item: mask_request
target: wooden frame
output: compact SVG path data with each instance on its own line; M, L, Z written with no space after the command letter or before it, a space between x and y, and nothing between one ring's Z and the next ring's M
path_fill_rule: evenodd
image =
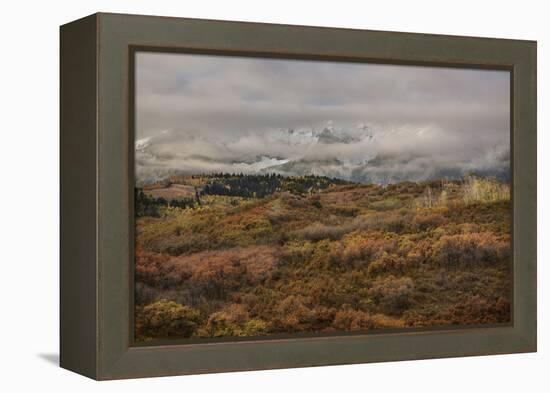
M525 41L263 24L111 14L101 13L61 26L61 366L95 379L108 379L326 365L429 358L527 352L536 351L536 42ZM438 65L511 70L513 214L513 323L509 326L456 329L388 332L371 335L344 335L325 337L298 337L274 339L153 346L134 346L131 331L133 263L133 149L130 84L134 51L139 48L160 48L164 51L231 54L265 57L308 58L384 63Z

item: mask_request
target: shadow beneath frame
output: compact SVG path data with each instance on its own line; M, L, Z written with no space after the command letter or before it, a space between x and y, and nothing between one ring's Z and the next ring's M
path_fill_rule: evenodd
M55 353L42 353L37 355L38 357L52 365L59 366L59 363L60 359L59 354Z

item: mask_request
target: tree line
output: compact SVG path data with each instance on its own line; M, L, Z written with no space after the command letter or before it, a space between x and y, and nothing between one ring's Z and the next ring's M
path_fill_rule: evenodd
M254 174L232 174L220 173L216 174L207 175L207 181L203 189L204 194L211 195L220 195L250 198L263 198L277 192L288 192L301 195L307 194L328 188L331 185L349 184L349 182L339 179L320 176L309 175L296 177L286 177L279 174L264 174L260 175Z
M206 175L197 175L196 177L206 179L202 189L196 189L194 198L190 197L168 200L162 197L156 198L144 192L142 188L135 188L135 213L137 217L147 216L160 217L160 207L194 208L202 204L200 197L206 195L215 195L248 198L264 198L276 192L288 192L298 195L307 195L327 188L331 185L351 184L344 180L322 176L309 175L296 177L286 177L279 174L267 174L257 175L219 173ZM172 181L166 185L172 185Z

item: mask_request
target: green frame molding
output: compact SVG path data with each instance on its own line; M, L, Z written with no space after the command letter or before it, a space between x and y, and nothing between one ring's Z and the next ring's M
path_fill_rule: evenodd
M536 66L536 41L527 41L312 27L99 13L61 26L61 366L98 380L216 372L283 368L527 352L536 351ZM503 69L511 70L511 125L513 212L513 324L502 326L413 331L405 330L373 334L283 338L148 346L133 346L133 333L131 329L133 262L133 121L130 114L133 103L130 86L133 54L139 49L150 50L290 58Z

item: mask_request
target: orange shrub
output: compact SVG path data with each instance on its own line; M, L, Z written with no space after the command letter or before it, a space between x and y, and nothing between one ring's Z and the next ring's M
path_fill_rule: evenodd
M280 302L275 308L276 316L276 326L280 328L282 331L289 332L304 331L309 328L313 318L313 314L310 308L306 304L306 299L300 296L290 295Z
M406 269L414 265L414 260L408 260L404 257L393 254L384 253L384 254L370 264L367 270L368 274L372 276L384 273L394 273L400 274L404 273Z
M345 331L350 331L365 330L370 329L374 326L370 317L368 314L362 311L352 309L350 306L344 306L342 310L338 311L336 314L332 325L335 329Z
M390 252L396 248L397 242L392 238L384 237L382 233L376 233L369 235L354 235L346 238L344 244L345 244L342 256L343 260L349 262L355 260L362 260L369 261L375 258L385 252Z
M135 256L135 276L136 282L141 282L159 288L166 288L178 285L183 281L190 277L190 272L185 269L179 269L172 263L172 259L169 255L154 253L137 249Z

